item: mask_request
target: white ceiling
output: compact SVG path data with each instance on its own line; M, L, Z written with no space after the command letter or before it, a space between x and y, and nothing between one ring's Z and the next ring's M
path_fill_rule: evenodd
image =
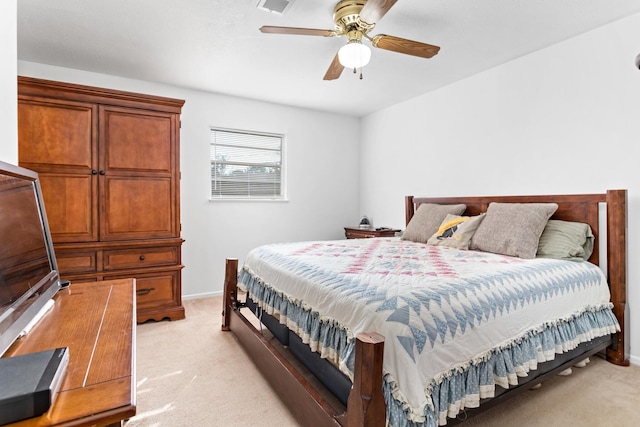
M332 15L336 0L296 0L283 16L257 9L258 0L18 0L18 59L72 68L297 106L361 116L435 89L640 11L640 0L399 0L369 34L383 33L441 46L440 53L431 59L423 59L374 48L370 64L364 68L363 81L346 69L339 80L325 82L322 78L338 49L346 39L308 36L264 34L258 30L261 25L269 25L333 29Z

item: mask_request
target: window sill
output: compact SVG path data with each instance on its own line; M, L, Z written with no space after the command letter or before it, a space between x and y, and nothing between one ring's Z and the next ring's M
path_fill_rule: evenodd
M289 202L288 198L253 198L239 197L235 198L231 197L221 197L219 198L209 198L209 202Z

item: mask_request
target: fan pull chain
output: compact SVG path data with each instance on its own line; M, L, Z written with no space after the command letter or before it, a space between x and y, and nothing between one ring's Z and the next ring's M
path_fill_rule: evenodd
M360 71L359 79L361 80L363 79L362 68ZM358 73L357 72L357 70L354 66L353 71L354 74Z

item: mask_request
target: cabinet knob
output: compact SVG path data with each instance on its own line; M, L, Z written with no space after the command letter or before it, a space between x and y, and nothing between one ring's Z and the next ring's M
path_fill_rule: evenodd
M107 173L103 170L100 170L99 174L101 175L105 175Z
M145 259L145 256L144 255L140 255L139 259L142 261L146 260Z
M94 175L96 175L98 172L95 170L91 170L91 174Z

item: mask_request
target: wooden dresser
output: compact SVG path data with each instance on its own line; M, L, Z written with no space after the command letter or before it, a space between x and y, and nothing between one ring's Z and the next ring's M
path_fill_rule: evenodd
M42 415L9 425L15 427L69 426L115 426L136 414L135 307L133 279L77 284L58 292L54 297L55 305L27 335L18 339L7 351L3 357L14 356L68 346L69 361L62 384L52 407Z
M180 196L179 144L181 100L23 77L18 77L18 131L19 165L38 172L61 277L74 283L134 277L137 285L137 321L185 318L181 297L181 275Z

